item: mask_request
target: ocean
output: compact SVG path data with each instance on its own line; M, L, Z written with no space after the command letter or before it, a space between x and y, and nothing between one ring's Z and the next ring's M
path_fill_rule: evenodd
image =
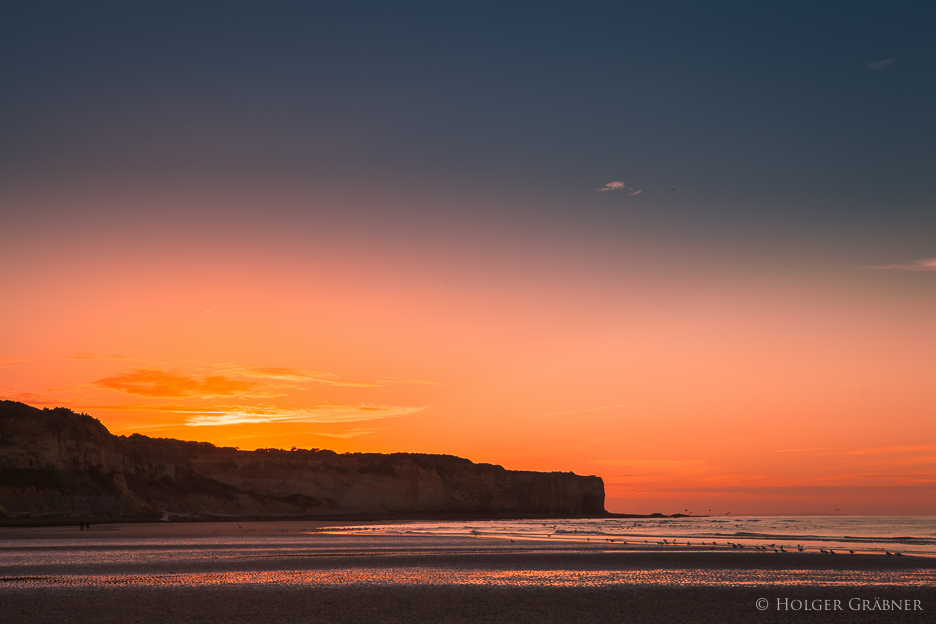
M675 622L745 624L753 621L840 622L931 622L936 606L936 557L933 518L698 518L386 522L337 524L309 521L101 524L80 532L78 527L0 528L0 615L10 623L222 622L399 623L444 622L470 624L481 622L621 624Z
M566 520L511 520L464 522L425 522L380 524L356 527L351 525L336 530L355 532L376 531L387 534L466 535L484 537L514 539L545 539L560 541L622 543L648 549L698 549L710 546L716 549L738 548L800 551L823 551L910 555L936 557L936 516L804 516L766 517L724 517L570 519Z

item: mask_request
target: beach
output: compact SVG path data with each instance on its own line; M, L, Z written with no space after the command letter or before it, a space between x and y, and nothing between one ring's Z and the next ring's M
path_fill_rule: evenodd
M350 530L319 522L260 522L252 523L178 523L95 526L82 532L76 527L0 528L0 604L6 622L735 622L933 622L936 609L936 567L932 558L892 557L875 554L839 555L692 549L661 549L642 545L576 540L559 541L468 536L383 534L358 526Z

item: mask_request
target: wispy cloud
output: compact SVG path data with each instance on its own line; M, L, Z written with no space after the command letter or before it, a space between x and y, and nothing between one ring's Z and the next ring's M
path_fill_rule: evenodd
M348 439L372 434L379 430L375 429L367 429L355 428L342 432L329 433L321 432L310 432L311 435L343 439Z
M78 352L76 353L70 354L63 356L64 359L83 360L109 359L122 360L135 360L127 356L114 354L110 355L105 355L88 352Z
M23 362L28 361L15 355L0 355L0 368L11 368L17 364Z
M776 449L769 451L775 453L793 453L830 454L827 447L812 447L810 448L802 448L780 449Z
M158 369L140 368L130 372L100 379L91 383L99 387L116 390L140 396L155 397L192 397L207 398L225 396L270 396L269 392L264 392L263 384L232 379L221 375L203 376L191 376L176 372Z
M267 423L339 423L377 420L408 415L424 410L429 406L404 406L346 405L323 404L315 407L302 409L282 409L268 406L250 407L233 406L215 413L197 414L187 419L186 426L214 426Z
M875 266L863 267L868 269L879 270L915 271L936 271L936 258L925 258L906 263L902 263L880 266Z
M936 451L936 445L928 444L926 445L910 445L900 446L878 447L858 449L849 451L849 454L856 455L871 455L895 453L911 453Z
M642 190L635 190L629 194L633 196L635 195L638 195L642 193Z
M39 405L47 406L48 405L60 405L62 401L53 400L49 400L46 396L31 392L17 392L13 393L0 395L0 399L5 400L16 401L29 404L34 406ZM14 390L11 388L6 388L9 390Z
M385 384L382 382L363 382L343 380L334 374L315 371L277 367L261 367L243 366L235 364L224 364L220 366L227 372L245 377L302 383L309 382L344 387L378 387Z
M696 466L706 463L702 460L670 460L648 459L610 459L606 460L596 460L593 462L600 465L615 466L641 467L658 468L680 468L688 466Z
M875 71L880 70L888 66L893 63L895 59L893 57L884 59L872 62L867 64L867 69Z

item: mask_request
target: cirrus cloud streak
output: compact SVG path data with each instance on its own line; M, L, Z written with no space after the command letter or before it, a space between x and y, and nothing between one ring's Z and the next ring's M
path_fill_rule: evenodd
M907 263L901 263L879 266L870 266L865 268L876 270L916 271L936 271L936 257L920 259Z
M254 407L234 406L226 409L222 408L216 413L203 413L189 417L185 425L190 426L216 426L267 423L341 423L367 421L404 416L425 410L428 406L345 405L323 404L311 408L297 409L285 409L263 406Z
M140 368L130 372L103 378L91 383L99 387L116 390L140 396L155 397L192 397L210 398L224 396L270 396L262 391L262 384L234 379L221 375L213 375L198 377L160 369Z

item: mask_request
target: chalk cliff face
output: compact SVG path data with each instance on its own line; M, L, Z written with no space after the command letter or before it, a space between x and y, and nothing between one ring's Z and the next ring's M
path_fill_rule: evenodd
M182 516L288 516L373 515L425 513L598 515L604 514L604 486L600 477L583 477L569 473L512 471L451 456L416 454L339 454L324 450L270 450L242 451L196 442L149 438L141 435L113 436L97 419L62 408L42 410L11 401L0 401L0 517L82 516L152 517L168 512Z

